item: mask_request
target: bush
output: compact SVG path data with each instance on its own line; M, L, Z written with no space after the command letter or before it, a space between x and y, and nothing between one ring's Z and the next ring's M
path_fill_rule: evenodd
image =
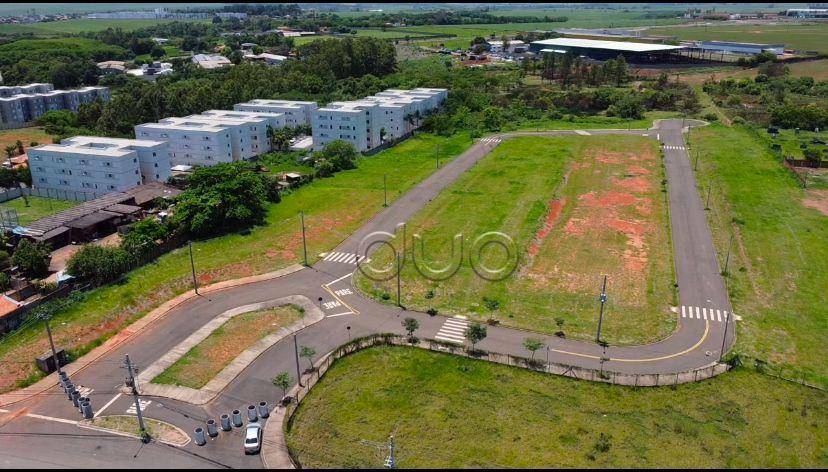
M121 248L134 258L140 257L146 254L156 246L156 241L165 239L169 233L168 229L153 217L149 217L134 224L129 232L124 237L121 243Z
M818 163L822 160L823 154L824 154L822 150L810 148L808 148L803 151L804 158L809 161L814 163Z
M701 117L706 121L711 122L713 122L718 121L718 117L719 116L714 113L707 113Z
M0 290L5 291L9 289L11 285L11 279L9 275L4 272L0 272Z
M19 268L24 275L28 278L38 278L47 275L51 259L51 251L48 244L41 242L33 242L27 239L23 239L19 244L12 257L12 263Z
M67 273L79 279L101 283L115 280L129 269L130 256L124 249L106 247L90 244L86 244L70 258L67 264Z

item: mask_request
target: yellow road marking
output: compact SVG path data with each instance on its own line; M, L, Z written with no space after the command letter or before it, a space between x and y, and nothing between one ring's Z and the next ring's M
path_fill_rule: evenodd
M359 315L359 311L352 307L333 292L327 285L328 284L324 284L320 286L329 293L338 301L346 307L353 312L354 315Z

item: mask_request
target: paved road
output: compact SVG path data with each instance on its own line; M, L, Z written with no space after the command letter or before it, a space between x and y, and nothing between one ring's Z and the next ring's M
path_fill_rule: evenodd
M310 268L280 278L227 289L183 303L139 335L73 376L75 383L91 390L90 396L98 412L106 405L105 414L128 414L133 399L119 394L124 374L120 363L127 352L138 366L148 366L212 318L233 307L301 293L320 304L327 318L297 333L297 344L313 346L320 355L355 337L378 332L402 332L401 317L413 316L422 323L417 335L425 338L458 335L457 322L444 317L406 311L364 298L353 288L352 279L360 243L366 236L379 231L391 233L493 149L503 139L517 135L620 134L643 135L660 140L664 147L675 263L680 296L677 331L664 340L649 345L604 348L594 343L545 336L548 360L590 368L602 367L606 370L629 373L674 373L710 364L718 359L726 326L724 312L728 313L727 346L733 342L733 319L703 207L683 140L680 120L661 121L657 129L647 131L605 130L512 133L484 138L386 208ZM262 354L212 401L200 407L165 398L147 398L146 416L171 422L190 432L205 421L265 399L271 403L282 395L270 382L277 372L286 371L296 378L293 338L286 338ZM261 467L259 456L242 456L240 433L222 434L203 448L191 443L180 450L180 455L164 456L165 463L179 465L194 464L198 454L216 461L213 466ZM55 388L47 393L13 406L54 420L43 420L63 429L70 427L59 419L79 419L71 406ZM527 332L503 327L489 327L489 335L480 345L482 349L527 356L522 344ZM34 464L41 460L56 460L59 454L21 451L11 459L16 464ZM0 436L0 460L4 459L9 436ZM13 426L20 429L21 418L0 427L1 434ZM139 465L141 454L135 459L124 459L126 464Z

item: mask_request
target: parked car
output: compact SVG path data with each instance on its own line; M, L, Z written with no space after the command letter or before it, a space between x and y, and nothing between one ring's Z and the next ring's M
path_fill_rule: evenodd
M262 429L260 424L256 423L251 423L247 425L244 443L244 448L245 454L255 454L260 452L262 436Z

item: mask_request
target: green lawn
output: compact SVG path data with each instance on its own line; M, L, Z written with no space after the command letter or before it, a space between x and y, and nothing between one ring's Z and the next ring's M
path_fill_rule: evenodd
M206 338L188 351L185 355L153 379L153 383L178 385L198 389L206 384L240 354L263 338L288 326L303 316L303 312L296 306L289 305L280 307L244 313L231 318L215 330Z
M729 264L731 276L727 280L735 313L743 318L738 325L736 349L775 364L794 368L809 381L827 385L828 379L823 341L828 336L826 294L828 283L828 217L802 204L806 194L797 181L769 151L763 140L745 127L713 125L692 130L691 137L692 152L700 151L698 180L702 189L712 185L711 209L709 219L717 249L723 265L731 233L736 237Z
M271 206L265 224L247 233L238 233L194 243L195 263L201 284L272 271L302 261L302 234L298 214L305 211L309 262L313 263L321 252L328 251L382 209L383 195L383 176L387 175L388 199L392 201L434 171L436 152L444 162L459 154L471 144L470 136L461 134L446 138L427 134L420 134L374 156L361 158L357 169L342 172L331 178L318 179L283 198L282 202ZM126 283L99 288L88 293L82 301L56 315L53 330L57 344L77 356L86 352L163 302L190 288L189 257L186 249L179 249L160 258L156 262L131 272ZM49 348L42 334L42 326L36 324L16 332L10 337L0 341L0 392L10 390L21 384L29 383L42 376L35 368L33 359Z
M708 40L735 41L772 44L780 43L791 49L815 51L822 53L828 52L828 29L824 24L804 23L793 23L795 24L772 25L731 25L655 28L647 29L647 34L670 36L676 36L682 40Z
M466 316L483 321L494 315L503 324L549 332L563 330L568 337L593 338L597 311L596 296L603 274L609 275L610 296L603 336L613 344L647 342L667 336L674 328L674 316L668 308L674 303L672 267L665 195L661 190L663 170L656 142L639 136L567 136L563 137L522 137L506 140L408 222L408 235L422 235L425 256L416 242L409 242L406 265L402 277L403 305L424 312L432 307L445 314ZM490 282L478 276L469 261L474 239L489 231L503 232L515 241L519 256L517 270L504 280ZM426 279L411 261L415 259L443 268L452 258L452 237L462 233L465 256L455 275L441 280ZM380 299L396 292L396 281L377 282L360 275L359 288ZM483 251L486 265L494 267L506 259L500 249ZM385 250L374 256L378 268L391 261L391 255ZM488 300L495 300L500 306L493 311Z
M383 443L394 433L399 468L664 468L827 467L828 398L825 393L742 369L707 381L673 387L647 388L620 387L577 380L412 348L386 347L367 349L337 361L306 398L288 426L287 444L303 468L381 468L386 451L363 441Z
M77 205L78 202L33 196L27 197L28 203L28 207L24 198L18 198L0 203L0 209L5 210L15 210L17 213L19 226L24 226L36 220L44 217L70 208Z

